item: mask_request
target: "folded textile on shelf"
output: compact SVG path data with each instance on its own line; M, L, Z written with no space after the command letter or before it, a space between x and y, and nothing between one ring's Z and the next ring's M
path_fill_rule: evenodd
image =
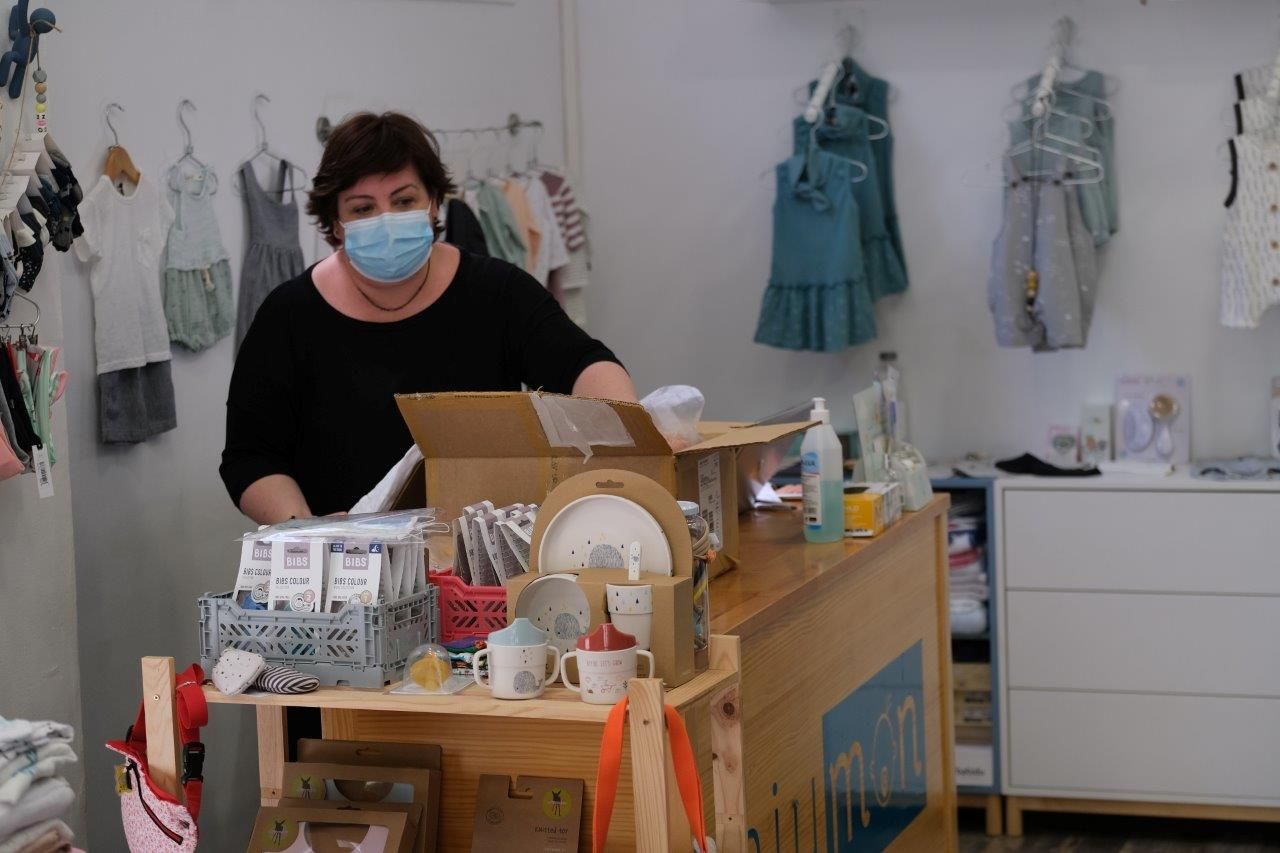
M59 819L50 819L30 826L18 831L7 839L0 840L0 853L40 853L70 850L74 835L65 822Z
M40 823L60 817L71 807L75 800L75 793L66 781L57 777L37 780L15 805L0 804L0 839L6 840L19 831Z

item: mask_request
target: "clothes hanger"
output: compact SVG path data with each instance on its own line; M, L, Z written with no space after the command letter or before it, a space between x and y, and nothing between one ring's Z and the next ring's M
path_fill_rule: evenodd
M526 161L526 171L534 171L542 168L539 161L538 152L539 147L542 141L545 130L542 122L537 120L529 122L527 126L536 131L536 136L534 136L531 144L530 153Z
M1033 130L1032 136L1026 141L1011 147L1006 152L1007 157L1016 158L1024 154L1042 152L1057 156L1090 170L1088 174L1081 174L1073 168L1071 177L1063 177L1060 169L1037 168L1034 163L1039 157L1033 157L1033 165L1029 170L1018 169L1023 178L1050 177L1056 179L1061 178L1062 184L1070 186L1099 183L1105 175L1105 170L1100 162L1078 153L1048 143L1044 136L1043 120L1039 120Z
M124 112L125 110L120 104L112 102L104 109L104 118L113 138L113 143L108 149L107 157L104 166L103 173L112 184L117 184L119 178L124 177L136 186L140 182L141 173L134 164L128 152L119 143L118 134L111 120L112 109Z
M287 164L288 170L287 178L279 190L264 187L264 192L281 197L305 188L309 178L305 170L292 161L273 151L268 142L266 126L260 115L259 110L261 103L270 103L271 99L265 93L257 93L251 103L252 117L258 127L259 142L253 153L242 161L241 166L247 165L252 169L254 161L264 157L275 160L277 164L282 163ZM295 175L301 175L301 182L295 181Z
M177 110L177 119L184 137L184 153L170 168L168 184L177 193L183 190L184 177L181 173L181 167L186 162L193 163L201 172L191 178L202 184L209 194L216 193L218 181L216 173L208 166L194 155L194 151L191 131L186 122L184 111L188 108L197 112L197 106L189 99L184 98L179 104Z

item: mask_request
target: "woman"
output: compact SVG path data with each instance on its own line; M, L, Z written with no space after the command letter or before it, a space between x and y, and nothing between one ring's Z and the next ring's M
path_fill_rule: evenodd
M262 304L238 353L228 397L227 432L220 473L235 504L258 524L349 510L406 451L413 442L394 402L394 394L433 391L515 391L522 386L589 397L635 401L633 382L611 351L577 327L536 279L507 262L466 253L437 239L440 206L454 189L431 133L410 117L392 112L355 114L338 126L327 141L307 207L335 252L297 278L278 286Z

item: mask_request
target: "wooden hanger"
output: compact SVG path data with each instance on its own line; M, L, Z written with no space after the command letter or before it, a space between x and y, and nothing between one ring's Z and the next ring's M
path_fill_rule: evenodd
M114 184L122 177L136 185L140 180L141 175L140 171L135 165L126 149L119 144L118 134L111 121L111 109L117 109L123 112L124 108L116 103L111 103L105 109L105 119L113 137L113 144L109 147L103 171L104 175Z

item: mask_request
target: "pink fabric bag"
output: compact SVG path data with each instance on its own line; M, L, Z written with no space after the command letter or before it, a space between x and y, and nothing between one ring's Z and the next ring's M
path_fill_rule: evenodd
M181 749L182 783L185 805L156 786L149 775L146 748L145 704L140 708L138 717L123 741L110 741L105 746L124 757L125 764L117 767L117 789L120 795L122 822L130 853L189 853L196 850L198 839L197 820L201 804L204 746L199 740L199 731L208 721L208 710L201 686L205 678L203 670L196 664L177 676L176 700Z

